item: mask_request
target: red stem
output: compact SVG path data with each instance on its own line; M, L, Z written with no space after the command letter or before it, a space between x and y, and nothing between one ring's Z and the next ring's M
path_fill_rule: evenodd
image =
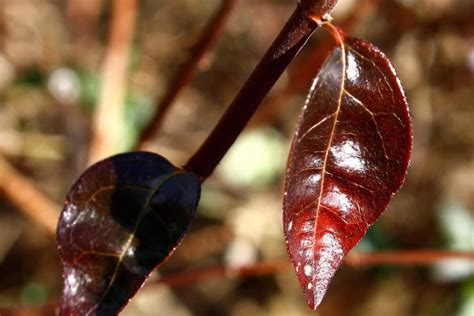
M143 147L146 142L150 141L157 132L161 125L169 109L181 91L194 77L199 64L207 53L215 44L224 26L237 2L237 0L223 0L221 7L217 11L211 19L201 35L190 51L190 56L180 68L174 77L171 84L162 98L157 103L157 110L141 134L137 144L138 147Z
M355 252L351 254L346 258L345 263L351 266L363 266L384 264L399 265L422 265L431 264L442 260L453 259L462 259L474 261L474 251L462 251L440 250L416 250L414 251L402 250L400 251L389 251L381 252L363 253Z
M213 171L225 154L235 141L268 92L294 57L304 45L318 25L311 17L311 10L299 4L278 36L254 70L207 139L193 156L189 159L184 168L197 174L204 181Z

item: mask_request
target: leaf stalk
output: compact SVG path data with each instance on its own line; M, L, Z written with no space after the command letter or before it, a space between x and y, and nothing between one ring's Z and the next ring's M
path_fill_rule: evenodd
M185 165L184 169L196 173L203 182L214 170L225 154L235 141L259 106L264 98L283 72L299 51L305 44L318 25L311 16L311 10L306 6L299 4L279 34L258 64L206 140Z

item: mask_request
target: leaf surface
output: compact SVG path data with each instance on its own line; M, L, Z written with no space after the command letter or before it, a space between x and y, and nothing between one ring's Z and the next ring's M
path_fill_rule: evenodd
M187 231L196 209L200 194L200 183L198 177L192 173L176 168L160 155L144 152L133 152L114 156L99 162L89 168L85 172L73 186L67 196L58 227L57 237L62 264L64 284L60 315L116 315L143 284L149 275L174 249Z
M288 251L309 305L314 309L319 305L336 271L346 255L364 235L369 227L383 212L394 194L402 186L408 165L411 147L411 130L408 106L402 87L390 62L374 45L363 40L347 37L342 32L332 30L340 44L330 55L316 77L300 117L293 140L286 173L284 205L284 230Z

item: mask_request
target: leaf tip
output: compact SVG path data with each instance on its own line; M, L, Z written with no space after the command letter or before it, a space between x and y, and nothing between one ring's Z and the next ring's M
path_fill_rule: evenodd
M317 291L315 291L314 297L314 301L312 306L310 307L315 310L318 308L322 301L326 293L327 289L327 287L323 287L325 288L322 288Z
M307 283L305 288L305 292L306 300L308 305L311 309L315 310L318 308L322 301L325 296L328 287L323 283L319 283L316 279L312 281Z

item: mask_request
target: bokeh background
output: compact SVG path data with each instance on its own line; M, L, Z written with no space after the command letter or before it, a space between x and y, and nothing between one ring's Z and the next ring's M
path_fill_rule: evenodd
M281 222L282 181L291 134L312 79L332 44L324 30L318 30L278 82L252 121L211 178L205 184L197 217L185 240L124 311L122 315L357 315L474 316L474 263L463 260L449 260L429 265L386 265L351 267L343 266L337 274L321 307L316 311L309 310L292 270L285 268L263 275L236 277L222 274L210 276L198 281L186 282L186 271L215 266L236 266L287 258ZM437 249L474 251L474 0L340 0L332 16L350 34L367 39L382 49L392 61L404 85L412 111L414 134L413 154L406 182L387 210L357 247L357 251ZM101 91L105 85L103 73L112 9L116 1L82 0L0 0L0 157L1 169L10 164L50 199L60 206L69 187L87 166ZM180 94L158 135L148 146L176 164L183 164L205 138L293 10L297 0L241 0L235 9L215 47L200 64L197 76ZM141 0L136 4L137 17L127 59L122 120L113 122L120 141L114 150L118 152L130 149L155 107L155 99L163 94L178 67L189 55L189 48L221 2L216 0ZM29 217L8 194L1 194L12 180L0 171L0 264L0 315L52 315L61 289L59 261L54 240L43 227ZM177 273L185 276L185 281L171 286L160 284L158 275Z

